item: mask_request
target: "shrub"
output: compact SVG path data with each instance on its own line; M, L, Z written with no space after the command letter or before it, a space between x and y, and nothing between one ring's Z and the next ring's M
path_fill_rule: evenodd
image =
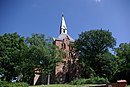
M104 84L102 83L106 84L104 83L109 83L108 79L101 77L94 77L89 79L92 81L89 81L93 84Z
M78 85L85 84L87 79L77 79L72 81L69 83L73 85Z
M28 87L30 86L26 83L22 82L18 82L14 83L10 83L9 86L10 87Z
M11 83L4 81L0 81L0 87L28 87L30 86L26 83L22 82Z
M109 83L108 79L103 78L99 77L90 77L92 78L84 79L77 79L70 82L70 84L76 85L87 84L102 84Z
M5 81L0 81L0 87L9 87L7 82Z

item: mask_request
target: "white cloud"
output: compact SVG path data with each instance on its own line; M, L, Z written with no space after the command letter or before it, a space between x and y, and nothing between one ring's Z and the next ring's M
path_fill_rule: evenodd
M96 2L101 2L101 0L96 0Z

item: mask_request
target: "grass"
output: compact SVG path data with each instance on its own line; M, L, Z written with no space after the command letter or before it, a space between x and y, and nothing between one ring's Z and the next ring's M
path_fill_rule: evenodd
M81 87L77 85L62 84L52 84L50 85L43 85L31 86L28 87ZM85 84L89 86L92 85L94 86L96 84ZM130 85L127 86L130 87Z
M79 85L75 85L63 84L51 84L49 85L43 85L31 86L28 87L76 87L85 86L83 85L88 86L94 86L98 84L89 84Z
M48 85L44 85L34 86L28 86L31 87L78 87L80 86L66 84L52 84Z

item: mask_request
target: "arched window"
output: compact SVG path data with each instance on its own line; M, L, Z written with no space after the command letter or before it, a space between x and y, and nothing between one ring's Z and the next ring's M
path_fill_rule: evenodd
M62 48L62 49L66 49L66 44L64 43L61 44Z
M65 29L64 28L63 33L65 33Z
M73 53L71 52L69 52L69 57L73 58Z

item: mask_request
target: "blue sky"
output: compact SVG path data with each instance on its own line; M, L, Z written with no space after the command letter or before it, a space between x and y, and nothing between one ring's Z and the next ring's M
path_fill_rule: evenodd
M113 37L117 39L117 46L121 43L130 42L130 0L0 0L0 35L2 35L5 33L9 33L18 32L21 36L25 36L25 37L29 36L33 33L42 33L46 35L47 36L58 37L59 33L62 12L64 13L69 35L73 37L75 39L77 39L79 34L83 31L87 31L93 29L104 29L108 30L113 33Z

